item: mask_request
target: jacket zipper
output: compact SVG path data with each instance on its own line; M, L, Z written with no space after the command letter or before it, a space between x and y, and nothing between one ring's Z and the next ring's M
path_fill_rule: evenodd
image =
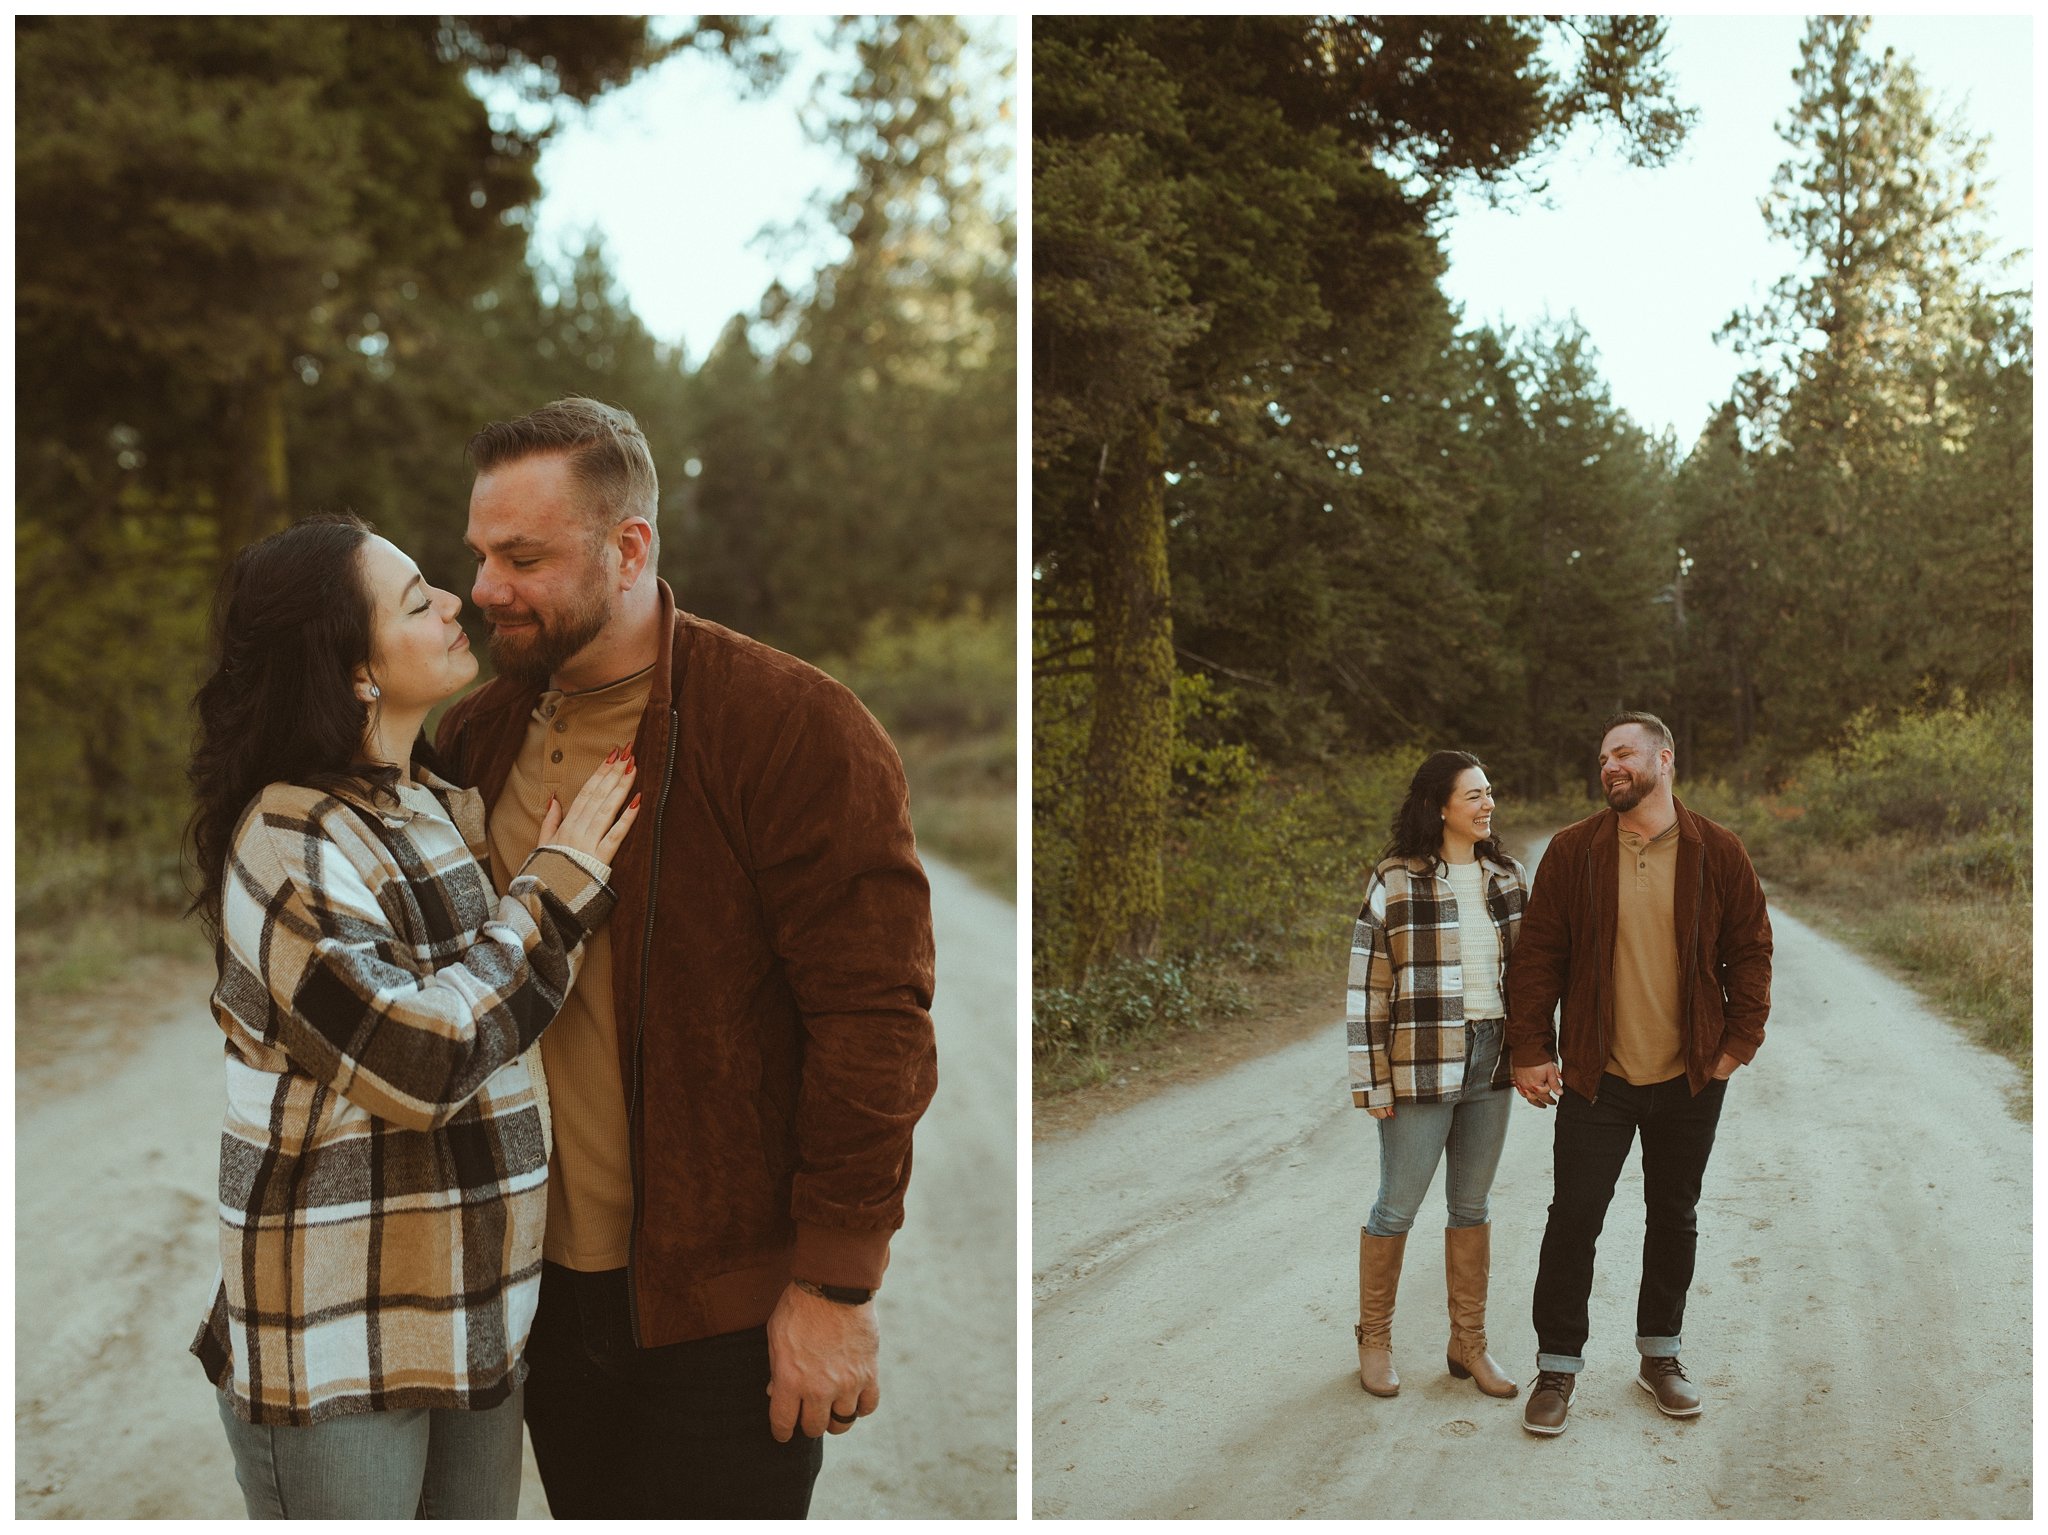
M1703 904L1705 848L1702 840L1699 865L1696 876L1695 910L1687 969L1692 981L1686 991L1686 1014L1689 1036L1693 1035L1694 1006L1699 988L1697 963L1699 931L1702 918ZM1693 1041L1688 1038L1688 1055Z
M632 1211L629 1226L629 1254L626 1285L630 1331L635 1347L642 1346L637 1293L637 1253L642 1204L643 1174L639 1152L642 1093L641 1057L650 978L651 954L658 900L662 837L679 736L679 710L669 709L669 733L660 794L656 802L648 888L648 903L642 942L639 1002L634 1026L631 1087L629 1097L629 1163L632 1173Z
M1600 1010L1601 980L1601 966L1595 965L1593 980L1593 1005L1596 1038L1600 1051L1599 1058L1602 1076L1605 1071L1605 1062L1608 1058L1609 1048ZM1593 874L1594 855L1596 839L1590 839L1585 858L1585 874L1589 899L1594 908L1596 953L1600 922L1597 906L1597 887ZM1597 1102L1599 1087L1596 1077L1594 1093L1587 1101ZM1611 965L1611 954L1607 962Z

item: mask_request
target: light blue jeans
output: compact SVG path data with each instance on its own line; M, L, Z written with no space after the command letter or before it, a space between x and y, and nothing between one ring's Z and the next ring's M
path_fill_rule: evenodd
M1468 1025L1466 1085L1457 1100L1434 1103L1398 1102L1393 1116L1376 1120L1380 1142L1381 1178L1377 1197L1364 1231L1373 1236L1397 1236L1411 1229L1441 1158L1447 1160L1445 1193L1450 1227L1478 1226L1488 1222L1488 1200L1507 1130L1512 1092L1488 1086L1503 1043L1504 1019L1477 1020Z
M217 1396L249 1518L516 1518L522 1477L522 1385L503 1404L484 1411L409 1409L354 1414L303 1427L251 1425L238 1418L224 1393Z

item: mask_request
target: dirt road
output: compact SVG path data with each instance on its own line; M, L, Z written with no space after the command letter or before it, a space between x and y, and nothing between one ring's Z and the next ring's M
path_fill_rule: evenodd
M163 964L116 1000L29 1008L18 1021L16 1093L16 1510L19 1517L242 1517L243 1508L209 1389L186 1348L205 1306L216 1261L213 1196L223 1094L218 1036L204 1009L212 967L197 960ZM940 1091L920 1129L907 1218L881 1299L884 1407L850 1434L830 1440L812 1511L815 1517L1009 1517L1016 1511L1015 1246L1015 909L944 866L931 864L939 957ZM529 1456L522 1515L545 1518L547 1506Z
M1542 1441L1520 1429L1521 1400L1493 1401L1445 1374L1441 1171L1410 1241L1393 1331L1401 1394L1368 1398L1355 1378L1356 1238L1378 1183L1373 1122L1347 1105L1342 1026L1206 1082L1172 1091L1034 1149L1034 1512L1043 1517L2029 1517L2032 1449L2031 1131L2007 1109L2015 1069L1965 1043L1909 990L1779 911L1773 1016L1759 1060L1733 1077L1700 1211L1701 1239L1683 1355L1707 1402L1689 1423L1661 1418L1634 1382L1633 1318L1642 1229L1640 1155L1631 1155L1601 1240L1586 1366L1563 1437ZM1550 1189L1550 1115L1517 1101L1494 1197L1492 1352L1523 1388L1535 1371L1529 1299Z

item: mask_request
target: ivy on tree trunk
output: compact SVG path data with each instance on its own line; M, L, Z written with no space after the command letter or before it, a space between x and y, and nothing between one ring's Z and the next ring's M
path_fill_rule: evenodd
M1163 845L1173 737L1172 700L1174 665L1164 502L1163 412L1155 406L1115 442L1108 453L1092 522L1094 697L1086 762L1077 868L1076 930L1071 969L1076 978L1107 958L1148 958L1157 943L1164 908Z

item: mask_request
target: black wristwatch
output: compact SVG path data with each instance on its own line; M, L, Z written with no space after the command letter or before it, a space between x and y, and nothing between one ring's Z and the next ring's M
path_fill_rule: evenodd
M871 1288L819 1284L805 1279L795 1279L792 1283L806 1292L841 1305L856 1306L868 1303L874 1296L875 1290Z

